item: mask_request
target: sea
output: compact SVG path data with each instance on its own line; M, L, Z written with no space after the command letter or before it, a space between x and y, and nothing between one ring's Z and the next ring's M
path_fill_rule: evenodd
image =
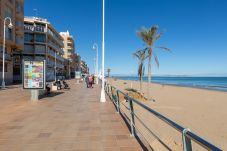
M212 90L223 91L227 92L227 77L195 77L169 76L155 76L151 78L152 83L164 84L171 85L179 86L190 87L206 89ZM128 80L139 81L139 78L135 76L116 76L115 78L124 80ZM147 82L148 80L148 78L147 77L143 77L143 81Z

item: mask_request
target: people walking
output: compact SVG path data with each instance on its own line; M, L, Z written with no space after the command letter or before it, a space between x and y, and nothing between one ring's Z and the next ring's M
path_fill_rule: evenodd
M88 74L85 78L85 83L86 81L87 88L89 88L89 76Z
M92 86L93 84L93 77L91 76L89 76L89 87L92 88L94 87Z

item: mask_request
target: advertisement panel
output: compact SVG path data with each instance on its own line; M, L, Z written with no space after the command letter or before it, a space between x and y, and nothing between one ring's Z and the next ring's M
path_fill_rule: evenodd
M23 64L23 88L26 89L44 89L45 87L45 61L24 61Z
M75 78L76 80L80 80L81 78L81 71L75 71Z

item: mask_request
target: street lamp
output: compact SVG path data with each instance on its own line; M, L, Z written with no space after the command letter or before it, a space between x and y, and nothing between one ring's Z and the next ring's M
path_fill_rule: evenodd
M96 66L95 70L96 78L96 84L98 84L98 46L95 42L93 45L93 50L95 50L97 52L96 57Z
M104 89L104 79L105 81L104 77L105 79L104 70L104 53L105 47L104 49L105 43L104 45L105 37L105 32L104 34L105 30L105 25L104 27L105 23L105 13L104 15L105 11L105 0L103 0L103 13L102 11L103 15L102 17L103 21L102 26L103 26L102 33L102 82L101 95L100 102L106 102L105 94Z
M6 17L4 20L4 30L3 45L3 65L2 70L3 68L2 73L2 89L6 88L5 87L5 81L4 77L5 75L4 76L5 68L5 28L6 22L8 19L10 23L8 24L8 28L11 29L12 29L13 25L12 24L11 18L10 17Z
M54 66L55 72L55 83L57 79L56 78L56 50L55 53L55 68Z

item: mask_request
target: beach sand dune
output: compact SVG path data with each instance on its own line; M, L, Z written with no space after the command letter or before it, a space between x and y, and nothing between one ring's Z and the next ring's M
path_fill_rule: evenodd
M166 85L155 84L151 83L150 86L150 96L156 101L141 101L146 105L162 114L181 125L189 129L206 140L211 143L219 147L224 150L227 150L227 96L227 92L215 91L185 87ZM180 133L152 115L140 107L135 105L135 109L136 113L155 134L173 150L182 150L182 137ZM139 81L129 81L108 79L108 82L113 85L117 88L124 91L132 85L133 88L139 90ZM136 121L137 126L140 128L144 136L149 140L149 144L156 150L166 150L159 148L162 146L160 142L147 131ZM147 95L147 83L143 83L143 92L146 97ZM193 144L193 148L196 150L204 150L194 143ZM126 113L128 111L125 109Z

